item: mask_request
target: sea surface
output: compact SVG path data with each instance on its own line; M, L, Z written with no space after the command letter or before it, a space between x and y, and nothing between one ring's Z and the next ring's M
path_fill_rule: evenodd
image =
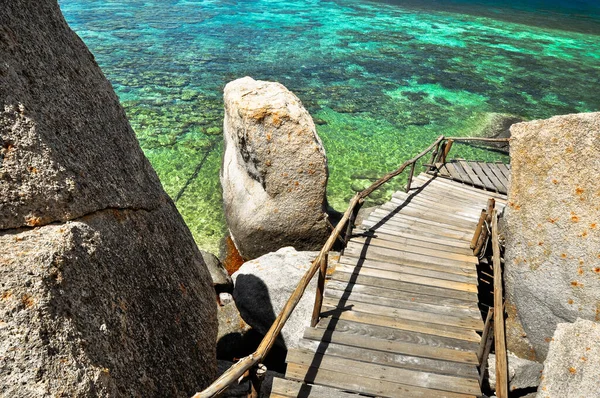
M330 173L328 196L330 204L342 212L353 193L423 149L441 134L459 136L479 134L492 113L512 114L527 120L568 113L600 111L600 2L596 0L521 1L481 0L393 0L377 1L355 0L58 0L68 22L88 46L118 94L143 149L202 249L217 253L226 229L222 210L219 171L222 153L223 87L227 82L244 76L281 82L296 94L312 114L328 154ZM463 146L452 150L456 156L504 161L506 157L493 152ZM372 203L377 203L404 184L401 178L382 192L376 192Z

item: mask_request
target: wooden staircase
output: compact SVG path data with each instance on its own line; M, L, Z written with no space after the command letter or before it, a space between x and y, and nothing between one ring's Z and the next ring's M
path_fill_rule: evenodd
M473 397L481 395L477 355L483 323L478 304L477 260L469 246L481 213L489 197L495 198L497 207L501 209L506 204L506 195L487 191L437 176L422 174L414 179L409 193L396 192L390 201L381 206L356 228L325 290L320 322L313 328L307 328L298 348L288 351L286 379L274 379L271 397L356 397L357 393L367 396L390 397Z

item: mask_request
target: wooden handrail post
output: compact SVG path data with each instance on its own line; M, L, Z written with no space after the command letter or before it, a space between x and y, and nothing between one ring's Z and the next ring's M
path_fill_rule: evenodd
M508 370L506 346L505 335L503 296L502 275L502 269L499 244L497 211L495 208L492 213L492 243L494 276L494 334L496 361L496 394L498 398L508 398Z
M261 386L266 374L267 367L260 363L250 369L250 390L248 394L248 398L259 398L260 394Z
M475 249L476 246L483 228L484 223L486 219L486 210L482 208L480 216L474 235L471 241L470 246L471 249Z
M408 178L405 192L408 193L410 190L411 185L414 174L416 163L415 161L414 163L412 163L410 172Z
M326 275L328 260L328 253L325 253L321 259L316 292L311 322L311 327L315 327L319 320L321 311L323 298Z
M449 153L453 144L454 140L450 139L449 138L444 147L442 158L442 163L446 163L446 160L447 156Z
M492 212L495 207L495 199L489 197L487 204L486 217L484 225L486 226L482 230L476 245L473 251L475 256L479 256L488 239L490 235L490 228L492 220Z
M440 152L440 146L442 143L443 142L439 141L432 152L432 155L430 160L429 163L431 165L430 169L433 169L435 162L437 157Z

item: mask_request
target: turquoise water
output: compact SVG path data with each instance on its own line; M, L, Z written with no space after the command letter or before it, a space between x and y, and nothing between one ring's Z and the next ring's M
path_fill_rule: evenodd
M215 253L225 230L218 177L222 150L222 89L227 82L247 75L258 79L279 81L299 96L314 118L330 160L329 202L342 211L350 197L374 177L391 170L429 144L439 135L476 135L491 112L507 113L530 119L600 109L600 11L589 1L552 2L430 1L407 1L228 0L59 0L66 19L87 44L117 92L143 148L201 247ZM507 160L494 153L465 148L455 151L456 155L498 160ZM375 202L402 185L402 180L375 196Z

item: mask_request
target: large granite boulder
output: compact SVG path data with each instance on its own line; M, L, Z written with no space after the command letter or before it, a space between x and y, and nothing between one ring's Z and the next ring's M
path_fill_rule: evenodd
M597 203L600 196L600 180L597 175L600 168L600 113L591 113L561 116L513 125L511 129L511 183L508 206L505 211L506 229L506 286L510 321L506 324L521 323L521 334L526 336L539 360L545 359L550 340L558 323L575 321L577 317L593 320L600 320L600 208ZM516 352L509 339L509 350Z
M553 338L550 343L548 354L544 366L541 383L538 389L537 398L577 398L582 397L587 398L600 397L600 323L579 319L575 322L558 324Z
M252 259L285 246L293 246L300 250L310 250L319 249L325 241L329 233L324 214L327 209L326 190L328 175L326 155L312 119L296 96L279 83L259 81L246 77L227 84L224 91L225 110L224 129L225 149L221 174L225 215L231 235L242 257Z
M185 397L207 385L216 375L215 342L217 330L215 296L209 273L190 233L143 154L113 90L82 41L68 27L55 0L3 2L0 23L0 396L15 397L60 396L77 397L116 396Z
M276 317L281 311L302 277L318 254L318 252L299 252L291 247L287 247L244 263L238 271L232 275L234 282L233 296L242 318L257 331L264 335L268 331ZM281 346L289 349L297 346L297 342L302 338L305 328L310 325L316 290L317 277L315 276L307 288L302 298L283 328L277 343Z

